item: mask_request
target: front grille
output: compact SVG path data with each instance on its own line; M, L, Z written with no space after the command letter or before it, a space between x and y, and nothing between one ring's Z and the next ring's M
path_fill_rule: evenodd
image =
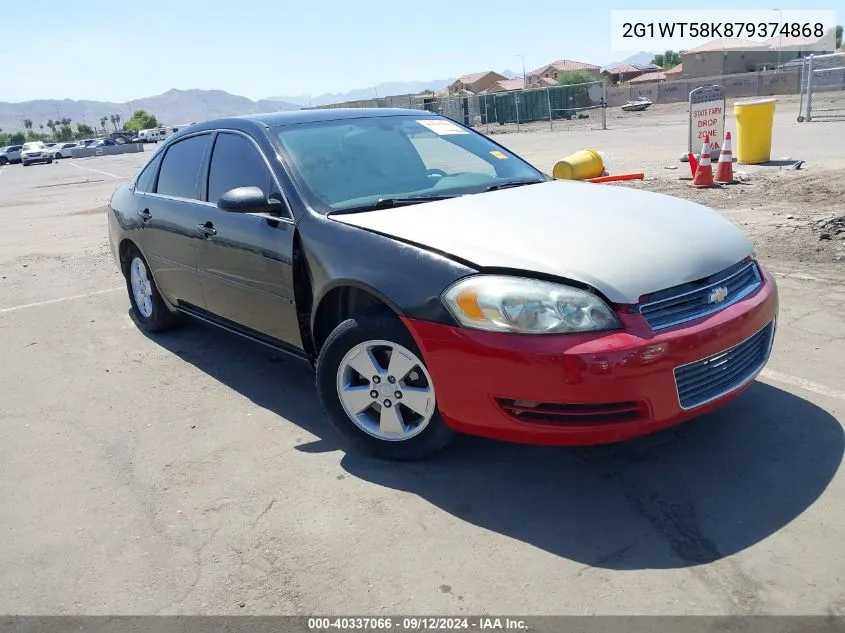
M517 419L525 421L552 422L574 424L584 424L629 421L641 418L644 409L639 403L632 401L595 404L569 404L530 402L508 399L496 399L499 406L509 415Z
M762 278L756 263L745 261L702 280L652 294L638 309L653 330L658 330L670 327L715 313L741 300L750 294L762 284Z
M774 327L773 322L746 340L724 351L704 359L679 367L675 368L674 373L680 406L684 409L694 408L716 399L746 384L765 364L770 352Z

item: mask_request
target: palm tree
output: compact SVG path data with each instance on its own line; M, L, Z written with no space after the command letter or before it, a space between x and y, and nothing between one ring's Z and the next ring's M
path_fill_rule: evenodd
M24 119L23 124L25 128L26 128L28 132L31 132L33 125L33 124L32 120L27 118L28 119Z
M103 131L104 133L106 129L105 125L108 120L108 116L102 116L100 119L100 124Z
M114 117L115 129L117 129L117 127L120 123L121 122L121 118L119 114L115 114Z
M60 122L62 126L70 126L71 122L71 118L67 117L63 118L62 118Z
M39 126L41 132L43 135L43 130L45 126L43 123L40 123Z
M51 119L49 119L46 124L47 126L51 131L53 135L55 135L56 127L56 122L55 122Z

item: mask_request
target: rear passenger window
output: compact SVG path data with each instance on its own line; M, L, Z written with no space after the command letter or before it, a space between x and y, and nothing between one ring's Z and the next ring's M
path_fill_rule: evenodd
M204 155L210 140L210 135L207 134L188 138L177 142L168 148L161 163L156 192L163 195L189 199L195 199L200 170Z
M268 198L272 191L272 178L268 168L261 155L251 141L242 136L228 133L220 133L215 143L210 166L208 186L208 201L214 203L227 191L239 187L255 186L260 188Z
M136 181L135 191L140 192L147 192L151 191L151 186L154 180L158 167L161 162L161 157L157 156L151 160Z

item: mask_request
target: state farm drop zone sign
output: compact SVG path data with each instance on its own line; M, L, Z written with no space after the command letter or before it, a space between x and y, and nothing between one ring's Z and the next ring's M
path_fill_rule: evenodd
M725 133L725 92L723 86L715 85L696 88L689 93L689 134L688 151L696 154L700 153L705 137L709 136L712 160L718 159Z

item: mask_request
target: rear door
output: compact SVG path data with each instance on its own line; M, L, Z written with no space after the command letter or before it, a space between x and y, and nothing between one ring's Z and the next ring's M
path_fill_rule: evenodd
M139 195L137 214L141 226L140 237L141 246L160 291L172 303L203 307L204 301L196 270L196 246L205 236L198 228L205 220L207 214L206 205L199 198L200 173L204 173L212 138L211 133L204 133L179 140L163 151L150 165L159 164L158 171L153 170L146 181L146 170L140 177L136 191ZM147 191L137 191L140 187Z
M220 211L215 202L226 192L237 187L258 186L268 198L283 200L280 188L263 153L253 138L240 132L227 131L217 133L210 160L205 197L209 204L203 208L205 225L214 232L198 244L197 265L207 311L252 331L299 348L302 346L294 299L292 271L292 255L295 226L286 206L281 216L258 213L236 213Z

